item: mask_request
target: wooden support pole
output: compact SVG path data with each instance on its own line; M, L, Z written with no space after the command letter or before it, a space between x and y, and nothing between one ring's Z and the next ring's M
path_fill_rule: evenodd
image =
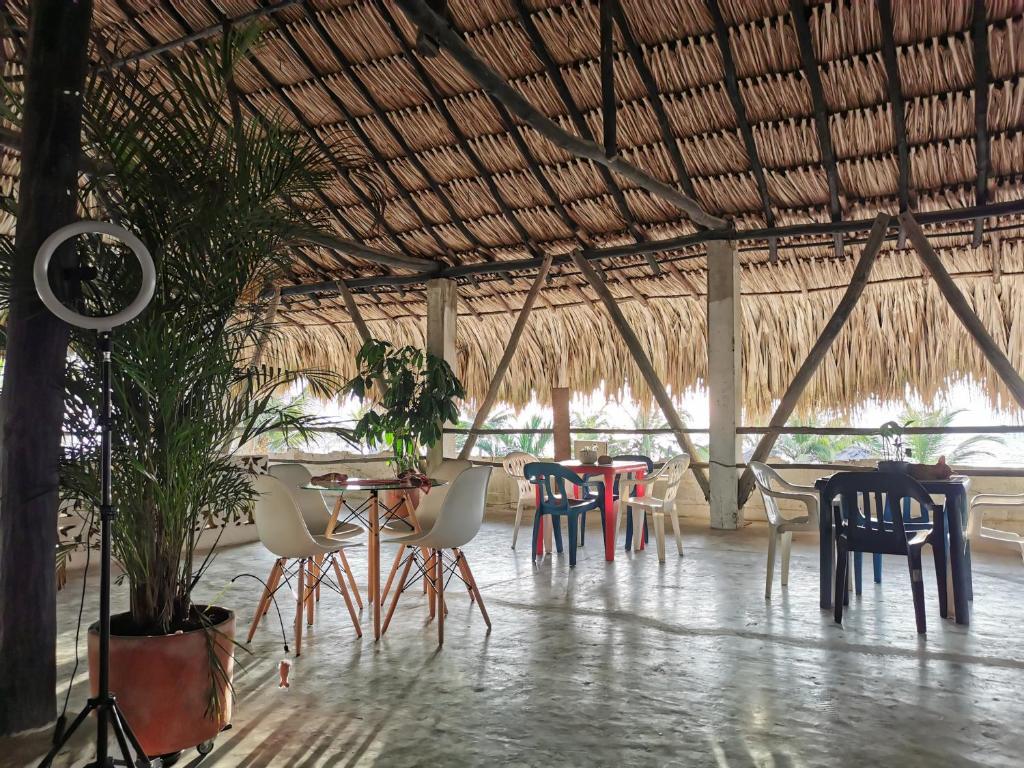
M549 255L541 267L532 285L514 325L502 356L496 368L487 390L472 424L471 430L480 429L488 417L496 399L498 392L515 352L535 302L542 288L553 258ZM459 455L459 459L468 459L478 436L471 431Z
M740 329L740 270L734 242L718 241L709 245L707 255L707 355L708 359L710 524L715 529L732 530L740 527L741 519L737 497L737 482L736 465L740 458L738 427L741 417L741 397L740 380L742 339Z
M24 85L23 133L15 246L11 266L0 418L0 736L43 726L54 720L56 704L56 597L55 554L57 542L59 469L69 327L44 308L34 289L33 267L40 244L57 229L77 219L82 104L93 3L89 0L38 0L32 3ZM60 267L75 266L75 246L70 243L58 250L54 272L57 295L66 293Z
M259 367L269 339L271 326L274 323L280 303L280 291L276 289L270 302L265 311L262 323L263 329L251 362L250 367L255 369Z
M910 212L905 212L900 218L902 224L919 257L934 279L937 286L959 319L976 342L986 358L1000 377L1019 406L1024 409L1024 381L984 326L982 322L941 262L915 218Z
M337 281L338 290L342 297L347 311L360 337L362 344L366 344L372 337L351 292L343 281Z
M574 262L604 305L612 322L619 332L671 427L682 449L693 458L697 457L696 448L685 431L685 426L665 388L662 384L653 365L642 347L638 338L627 322L614 297L592 266L580 253L574 252L572 256ZM703 470L697 467L691 467L698 484L707 498L710 492L709 482Z
M431 279L427 285L427 326L426 330L427 352L446 361L457 374L456 337L458 286L454 280L442 279ZM437 444L428 448L427 465L430 470L436 469L446 456L454 454L454 434L445 434ZM449 427L455 425L443 425Z
M891 222L889 214L879 213L875 221L845 293L783 395L768 425L770 430L762 436L751 457L751 461L766 461L782 429L786 424L798 401L831 345L845 324L865 288ZM740 479L738 498L740 506L745 503L754 487L753 473L747 468Z
M612 0L600 0L599 9L600 41L600 60L602 100L603 141L606 157L614 157L617 153L616 122L617 102L615 92L614 59L614 26Z
M987 200L987 189L990 158L988 120L990 64L988 44L988 20L985 0L974 0L972 33L973 41L973 59L975 74L975 111L976 185L976 206L984 206ZM979 218L975 222L973 241L973 247L981 247L984 220Z
M398 4L410 20L438 42L487 93L502 103L511 113L531 126L558 147L578 157L589 159L606 167L657 197L661 198L682 210L694 223L713 229L722 229L728 225L725 221L706 212L697 201L669 185L654 178L636 166L620 157L608 158L603 149L594 142L568 133L531 103L499 74L487 65L450 25L447 21L433 11L424 0L398 0Z
M553 454L555 461L560 461L572 458L572 447L570 423L571 419L570 411L571 389L568 385L564 360L559 360L552 379L551 400L552 400Z

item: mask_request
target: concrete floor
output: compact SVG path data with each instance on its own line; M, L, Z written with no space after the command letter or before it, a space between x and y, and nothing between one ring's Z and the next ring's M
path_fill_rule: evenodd
M908 578L902 561L888 559L884 587L868 585L841 628L817 608L816 540L806 537L794 546L791 586L767 603L763 597L766 532L760 525L727 534L687 525L684 554L659 567L654 549L604 563L596 530L570 572L567 553L532 565L527 547L510 551L511 527L506 523L488 523L467 550L495 626L489 637L479 615L461 592L450 595L445 647L438 652L422 595L408 593L382 643L355 639L339 596L325 591L315 625L293 667L291 689L278 689L276 666L283 655L276 621L263 625L238 675L234 727L219 737L214 753L203 760L188 752L178 764L248 768L264 766L604 766L771 766L775 768L838 766L1021 766L1024 753L1024 642L1024 566L1011 550L976 552L974 619L969 629L938 619L933 574L926 574L929 632L923 639L915 634ZM268 572L273 558L256 544L223 551L207 576L200 597L216 595L240 571ZM70 675L79 581L60 593L60 680ZM0 765L31 765L47 744L48 733L0 741ZM254 581L241 580L218 599L238 612L240 628L247 626L259 594ZM70 765L89 754L88 733L55 766ZM74 688L71 711L77 711L85 692L82 683ZM358 578L365 574L365 552L352 559Z

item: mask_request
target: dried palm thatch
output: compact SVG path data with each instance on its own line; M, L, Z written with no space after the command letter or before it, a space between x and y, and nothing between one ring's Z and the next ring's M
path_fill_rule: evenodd
M789 0L621 0L614 61L620 155L660 181L688 190L708 213L729 218L737 230L871 217L879 210L937 211L1023 198L1024 5L1015 0L987 0L981 20L972 0L810 0L803 8L814 61L805 62ZM618 246L691 234L698 229L669 202L566 152L502 107L446 52L427 56L416 29L391 0L312 0L268 4L248 0L97 0L93 57L98 66L131 66L156 71L201 39L217 41L225 19L258 20L267 27L262 43L236 75L245 110L283 111L297 130L312 132L326 145L359 146L368 160L360 173L337 173L319 198L340 235L379 249L460 265L565 254L578 247ZM996 379L923 273L917 260L894 238L883 251L861 303L804 397L805 408L849 408L868 398L902 397L908 388L928 397L959 376L979 380L995 404L1009 405ZM598 9L595 1L449 0L449 20L476 54L563 129L590 138L602 135ZM781 237L776 243L741 241L745 405L751 417L765 413L787 384L841 294L861 246L851 235L838 250L830 237ZM500 394L513 405L547 397L551 365L565 359L573 388L648 394L624 349L576 268L562 264L553 271ZM606 275L665 382L675 393L700 384L705 376L705 252L700 245L659 253L660 271L640 256L602 261ZM930 229L940 254L996 339L1022 365L1024 246L1019 217L988 218L979 244L971 222ZM530 271L460 280L459 369L472 399L481 397L532 279ZM338 295L288 295L278 311L281 330L263 353L265 363L330 367L350 374L358 337ZM373 334L399 342L423 343L425 307L421 286L383 286L357 292L356 298ZM301 283L391 274L384 266L312 246L300 254L288 280ZM15 32L3 41L8 73L17 71L26 4L10 5ZM17 174L16 154L0 152L0 193ZM815 103L823 104L825 136L815 118ZM717 19L727 32L727 46L715 36ZM980 93L987 103L982 120L975 115ZM807 75L808 63L820 81L820 93Z

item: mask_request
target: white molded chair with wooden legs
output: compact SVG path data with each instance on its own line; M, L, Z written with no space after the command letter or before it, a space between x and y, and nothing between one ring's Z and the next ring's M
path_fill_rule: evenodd
M269 468L269 474L282 482L300 511L307 528L311 533L329 535L333 539L346 539L363 534L365 529L353 523L336 523L329 534L327 530L333 512L321 492L302 487L311 483L312 475L304 465L295 463L275 464ZM349 580L349 584L359 609L363 610L363 603L351 568L343 549L339 550L337 555ZM316 600L320 599L319 584L316 593ZM318 565L322 558L317 558Z
M537 457L525 452L512 452L505 456L502 462L505 472L514 479L517 485L518 495L512 545L512 549L515 549L519 530L522 522L524 507L527 503L536 504L536 488L524 475L524 469L527 464L540 461Z
M781 539L782 548L781 581L783 587L788 586L792 536L793 531L817 531L819 527L819 494L813 486L803 486L788 482L773 469L764 463L757 461L749 463L756 483L761 493L770 530L765 593L765 598L770 600L774 576L776 552ZM778 506L779 499L799 502L806 507L806 514L796 517L786 518L781 512Z
M452 483L462 473L473 466L471 461L460 459L445 459L430 475L432 479L445 482L446 484L433 487L425 494L421 493L420 500L412 516L414 523L412 533L422 533L431 529L437 517ZM398 551L381 595L381 603L385 602L401 566L406 547L402 546ZM408 529L404 527L400 530L394 528L390 533L406 533ZM423 593L427 592L425 583Z
M1024 509L1024 494L999 494L983 493L975 496L971 500L965 537L969 541L974 541L978 539L986 539L999 541L1020 547L1022 556L1024 558L1024 536L1017 533L984 526L984 518L986 513L998 510L1019 510Z
M336 556L344 548L355 545L349 541L310 533L299 508L284 483L271 475L262 475L254 478L254 487L257 493L253 514L258 533L262 544L277 557L266 583L247 637L247 643L252 640L261 619L268 611L272 600L283 580L290 585L292 576L296 578L295 655L301 655L303 615L305 611L307 625L312 625L317 586L323 581L340 592L346 604L356 635L361 637L361 627ZM331 566L336 580L331 582L329 570Z
M426 531L386 540L386 544L397 544L408 549L403 570L389 607L382 631L386 632L400 597L410 587L410 572L414 565L427 583L432 608L431 615L436 616L438 628L438 644L443 645L445 608L444 595L445 583L451 575L457 575L463 581L480 610L489 631L491 623L462 547L474 538L482 525L488 483L492 467L480 466L465 470L451 483L432 526ZM445 551L453 553L446 561ZM426 553L421 563L421 551Z
M619 506L616 525L616 541L623 525L623 521L630 508L633 514L634 550L638 551L641 544L644 519L647 512L652 514L657 545L659 562L665 562L665 531L664 518L667 513L671 519L679 556L683 554L682 541L676 505L677 495L690 461L689 454L680 454L669 459L662 467L652 474L641 479L628 475L620 478L620 489ZM656 482L664 483L665 491L661 498L648 495L635 496L636 485L641 484L652 491Z

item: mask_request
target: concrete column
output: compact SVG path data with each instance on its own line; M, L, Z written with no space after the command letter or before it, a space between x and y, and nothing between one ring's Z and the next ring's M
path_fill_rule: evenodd
M734 244L726 240L707 243L708 275L707 333L708 345L708 376L710 423L710 520L712 529L736 529L742 522L737 500L738 476L734 465L742 458L736 429L740 420L741 406L740 383L740 272Z
M427 281L427 352L447 361L455 373L459 375L456 356L457 304L458 293L457 284L454 280L440 278ZM444 457L455 455L455 435L445 435L441 442L429 448L427 454L427 463L428 469L436 468Z

